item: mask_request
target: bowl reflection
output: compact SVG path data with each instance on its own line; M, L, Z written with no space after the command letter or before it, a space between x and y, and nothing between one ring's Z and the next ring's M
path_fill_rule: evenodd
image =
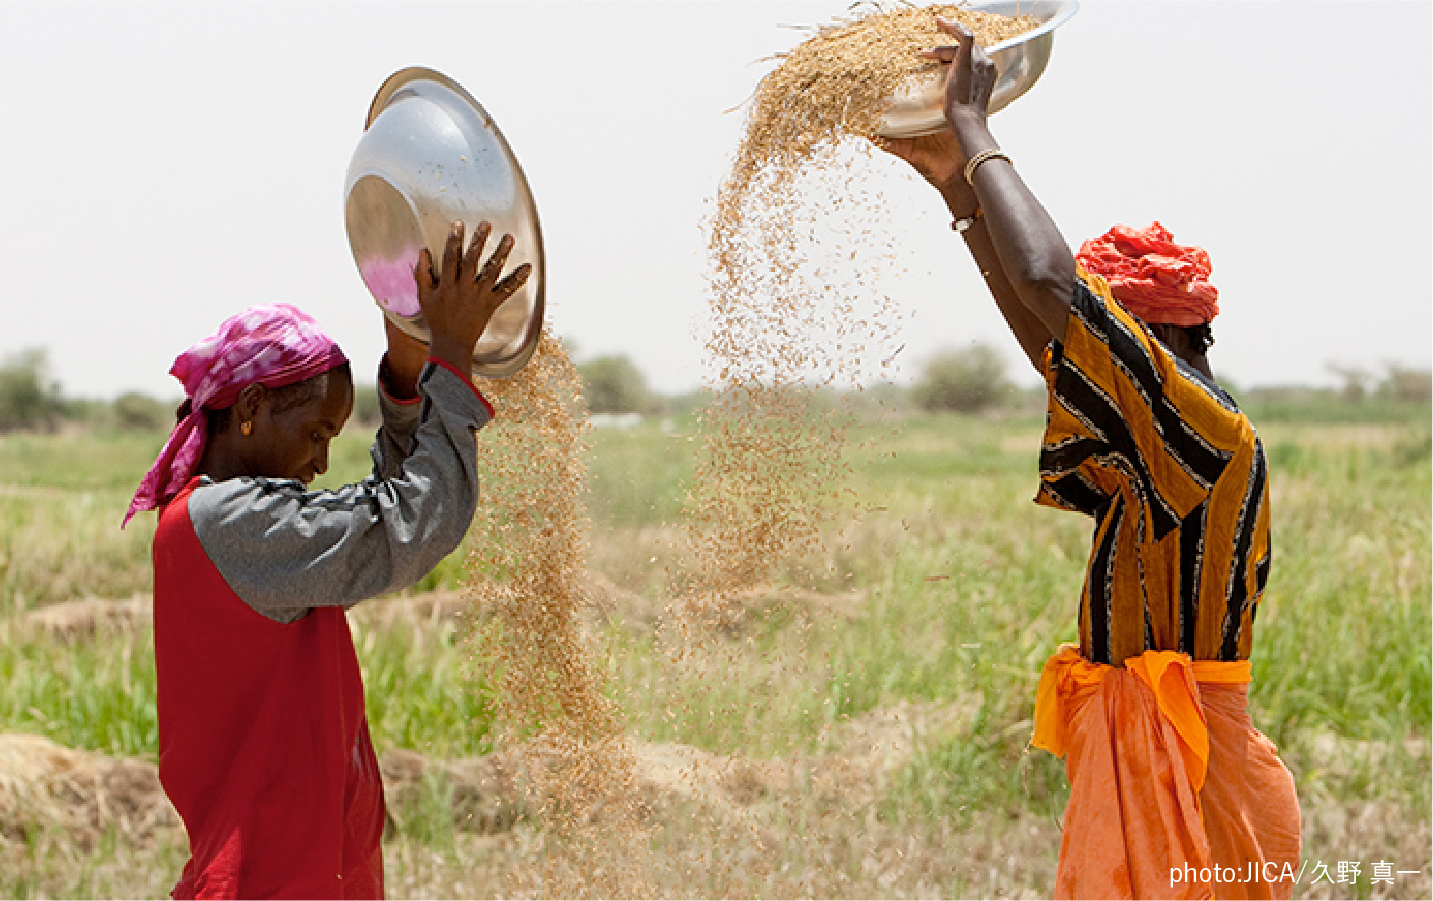
M397 72L384 82L370 107L367 124L348 169L345 190L345 222L349 243L362 280L387 317L406 333L427 343L431 337L421 314L413 273L421 248L428 247L435 266L440 263L452 221L465 222L468 241L479 222L488 221L493 229L485 256L505 232L516 241L505 271L527 262L534 268L525 285L500 307L473 351L473 374L497 379L514 374L529 360L540 337L544 312L544 252L535 204L520 165L493 119L458 83L433 70L414 67Z

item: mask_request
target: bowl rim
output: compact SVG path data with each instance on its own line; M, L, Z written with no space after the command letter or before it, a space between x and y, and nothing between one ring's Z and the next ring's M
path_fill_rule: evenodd
M517 156L493 117L486 110L461 84L439 71L424 66L410 66L394 72L385 79L374 96L367 113L363 130L365 134L382 113L389 109L394 99L404 87L417 82L430 82L450 91L467 104L480 116L486 129L499 142L513 166L520 187L533 213L532 227L537 239L534 263L539 275L534 291L533 312L522 344L515 354L500 360L480 359L475 355L471 365L473 375L491 379L502 379L512 376L524 368L536 351L546 325L546 251L541 221L531 186ZM410 330L412 319L393 313L379 305L382 314L410 336L421 337ZM353 189L350 183L345 194Z
M1059 5L1051 16L1035 28L985 48L986 55L992 55L997 52L1038 38L1053 31L1071 18L1078 10L1079 5L1078 0L1055 0ZM997 5L1009 5L1013 0L972 0L970 6L975 9L985 10Z
M400 89L415 81L433 81L454 92L479 111L491 122L491 118L486 115L486 111L476 99L455 80L436 70L420 66L412 66L395 71L381 84L372 101L367 113L364 128L366 132L382 112L386 110Z

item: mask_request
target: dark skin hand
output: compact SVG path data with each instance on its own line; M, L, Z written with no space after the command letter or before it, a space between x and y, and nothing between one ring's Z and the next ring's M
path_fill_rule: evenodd
M431 355L466 373L471 370L473 349L499 306L515 293L526 281L532 270L531 264L522 264L505 278L498 279L514 244L512 236L505 234L486 263L479 267L481 253L491 233L491 225L485 221L478 224L467 252L463 252L464 225L460 222L453 223L444 252L441 272L433 271L431 255L426 247L421 251L415 272L421 309L431 334Z
M982 216L964 234L1003 314L1028 357L1038 366L1040 353L1050 338L1063 339L1075 274L1074 258L1052 220L1007 161L996 158L976 167L972 186L964 181L965 161L982 152L1000 147L988 128L988 104L997 73L994 65L974 40L973 34L958 22L937 18L938 27L959 43L924 52L925 57L950 64L943 107L950 130L927 137L883 142L883 146L915 167L940 193L957 219L971 215L978 203Z
M380 373L385 388L394 399L405 400L415 397L417 379L431 354L465 372L469 370L473 348L499 306L520 289L531 273L531 266L525 263L499 282L497 278L513 246L512 236L504 236L482 270L477 265L492 228L488 222L480 222L466 253L462 251L464 223L453 222L444 252L444 267L435 274L429 250L423 248L414 272L420 304L433 341L432 347L408 335L385 317L388 348Z
M972 216L978 208L982 215L962 234L997 304L1026 355L1039 370L1043 349L1052 338L1063 341L1076 272L1074 257L1054 222L1008 161L1000 158L990 159L975 168L970 185L964 179L964 168L969 158L1000 147L988 127L988 104L997 74L995 67L962 23L937 17L939 29L957 39L957 44L926 51L922 55L950 65L943 108L949 128L934 135L907 139L880 139L878 144L909 163L938 190L951 213L957 220ZM1207 358L1180 328L1150 323L1151 332L1174 353L1206 375L1211 375Z

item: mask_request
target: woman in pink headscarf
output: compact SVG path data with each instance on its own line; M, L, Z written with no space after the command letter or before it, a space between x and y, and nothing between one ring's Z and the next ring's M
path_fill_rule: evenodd
M378 767L364 715L363 689L344 610L360 601L414 583L459 545L477 504L476 434L494 412L470 381L471 352L497 308L523 284L531 271L526 264L499 279L513 242L506 235L484 266L478 263L491 228L482 222L464 254L462 223L453 224L439 274L424 249L415 276L432 346L425 346L388 325L388 351L378 369L383 424L373 448L374 472L362 482L335 490L308 491L309 482L327 469L328 445L350 416L354 395L348 360L311 318L288 304L255 307L229 319L212 335L179 356L171 371L187 389L180 422L136 493L126 517L156 507L154 619L161 782L187 827L192 855L172 893L175 898L382 898L384 806Z

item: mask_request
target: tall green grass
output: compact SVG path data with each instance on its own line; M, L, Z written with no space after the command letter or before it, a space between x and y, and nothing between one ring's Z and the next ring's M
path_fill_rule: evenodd
M1026 747L1036 679L1048 653L1075 634L1075 611L1091 534L1089 521L1032 504L1040 420L949 416L912 417L897 432L886 426L858 430L850 452L850 518L834 525L827 555L787 567L783 580L839 598L826 606L774 597L730 632L703 637L691 664L672 666L674 640L616 612L599 644L633 728L644 739L685 741L715 752L763 756L821 752L835 727L901 701L962 710L954 723L921 737L918 754L888 798L888 816L962 818L982 809L1035 810L1057 816L1065 798L1061 764ZM1271 580L1256 623L1252 704L1255 722L1280 745L1307 798L1389 800L1426 823L1429 811L1430 639L1431 478L1425 419L1378 424L1273 423L1262 429L1272 470L1274 557ZM4 624L0 644L0 729L38 732L68 746L153 757L154 747L152 648L148 632L100 632L64 643L22 626L26 610L81 595L123 596L148 589L148 523L116 529L130 491L159 438L0 438ZM483 675L474 671L460 633L404 625L356 630L376 744L444 756L481 753L490 747L490 714ZM668 434L654 425L591 434L593 540L614 561L639 553L638 531L678 521L694 447L687 424ZM367 436L356 433L336 442L328 483L359 478L368 471ZM426 583L428 588L462 582L462 550ZM642 589L660 594L667 583L655 578ZM1347 752L1330 764L1328 742Z
M368 719L375 744L379 749L408 748L439 758L476 755L490 751L493 707L486 674L475 670L464 650L460 631L451 626L436 628L405 624L397 628L356 627L355 640L366 694Z
M995 807L1060 811L1066 794L1060 762L1027 748L1035 687L1044 661L1060 642L1074 639L1076 604L1089 547L1090 523L1080 516L1039 508L1032 503L1039 423L950 416L913 420L896 435L882 433L852 451L859 521L833 540L826 570L845 575L820 586L865 588L869 599L849 621L783 611L778 606L726 642L705 647L708 665L675 670L660 664L658 643L629 640L612 659L640 732L653 739L685 741L717 752L762 755L818 750L823 727L907 699L969 707L975 716L963 729L930 737L891 800L896 809L959 817ZM1386 799L1427 821L1430 700L1430 476L1422 422L1373 426L1277 424L1264 430L1273 469L1274 570L1256 625L1251 705L1256 723L1276 741L1310 799ZM1329 765L1328 740L1348 752Z
M150 631L104 630L71 642L29 628L12 618L0 620L0 731L38 734L69 747L101 751L117 755L154 757L157 746L153 644Z

